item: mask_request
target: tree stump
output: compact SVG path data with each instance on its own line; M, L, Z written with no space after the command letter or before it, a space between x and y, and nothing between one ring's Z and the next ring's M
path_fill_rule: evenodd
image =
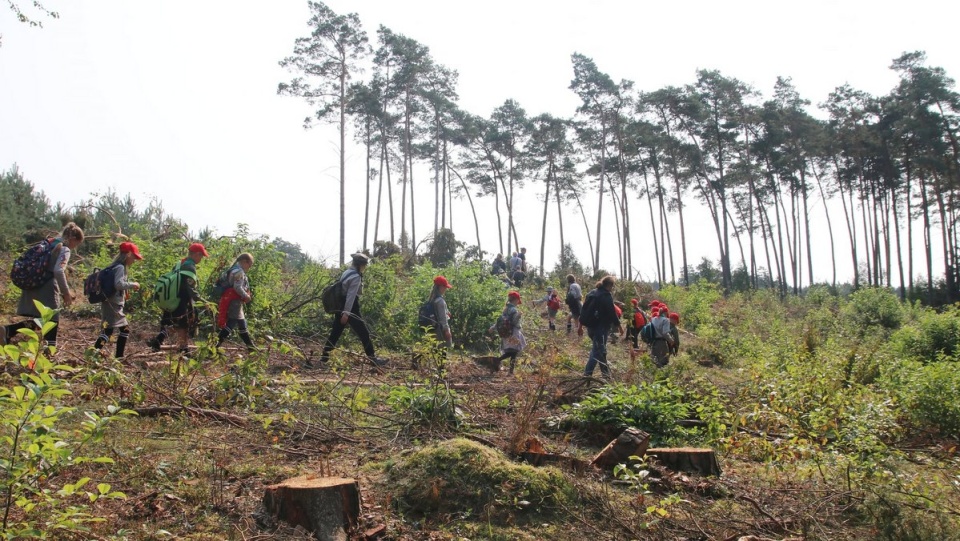
M634 456L642 457L647 452L650 435L639 429L630 427L625 430L592 459L590 464L604 470L609 470L620 464L625 464L629 462L629 457Z
M692 472L707 475L720 476L722 472L715 453L712 449L694 448L655 448L647 450L646 454L657 459L663 466L675 471Z
M306 475L286 480L278 484L265 487L262 503L266 510L279 519L296 526L300 526L314 533L315 537L322 541L347 541L348 531L356 526L360 513L360 501L359 486L356 480L337 477L318 477Z

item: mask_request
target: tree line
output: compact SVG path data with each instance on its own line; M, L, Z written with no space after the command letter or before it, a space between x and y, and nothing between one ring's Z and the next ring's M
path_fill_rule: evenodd
M583 54L573 53L571 89L581 101L568 119L546 114L532 116L515 100L507 100L485 117L458 107L457 72L435 61L427 46L380 25L373 45L356 14L339 15L320 2L309 2L311 34L296 40L293 55L281 61L296 77L279 85L278 93L302 97L317 109L304 123L334 121L340 133L340 258L345 260L345 147L349 130L365 148L364 175L365 186L363 247L384 239L406 250L416 249L416 190L433 189L433 233L453 226L450 213L454 196L468 200L479 250L480 228L476 198L493 198L498 236L496 251L503 253L519 249L514 219L515 195L522 190L535 190L543 204L541 243L545 243L551 205L563 255L568 227L584 227L593 270L611 241L616 243L620 277L634 278L634 247L641 241L646 261L652 252L659 283L689 283L693 265L688 259L688 204L695 197L707 210L718 250L721 284L729 291L736 268L746 272L751 286L797 292L814 282L811 220L825 219L830 260L815 263L832 269L831 282L837 284L837 258L849 257L854 270L853 285L896 286L904 297L921 287L932 294L935 277L942 273L949 299L958 300L956 204L960 150L956 137L960 99L944 69L927 65L924 52L908 52L891 62L900 82L886 95L876 97L847 85L838 87L814 109L787 77L778 78L772 97L766 98L748 84L714 70L699 70L693 83L644 92L628 80L616 81ZM616 236L602 230L604 212L613 212ZM583 223L563 223L565 208L577 209ZM429 178L415 178L416 164L428 164ZM594 204L597 223L587 223L585 206ZM914 246L914 227L921 227L923 246Z

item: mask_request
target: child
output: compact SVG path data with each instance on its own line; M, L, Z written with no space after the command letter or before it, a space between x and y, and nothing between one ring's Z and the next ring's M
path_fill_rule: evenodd
M18 330L25 328L36 328L35 319L42 317L33 301L38 301L48 308L57 309L51 321L58 323L44 337L47 354L53 354L56 350L59 325L60 310L71 305L75 298L67 282L66 270L71 256L71 251L79 246L84 241L84 233L81 228L71 221L63 229L60 237L53 241L56 245L51 252L46 270L49 277L40 287L30 290L22 290L17 307L17 315L32 319L0 327L0 346L4 345L15 336Z
M546 295L541 299L534 301L534 306L544 303L546 304L549 324L549 330L553 331L557 330L555 325L557 313L561 305L561 301L556 291L551 285L546 288Z
M181 274L179 288L180 297L178 306L172 311L163 311L161 316L160 331L158 335L147 342L153 351L160 351L163 343L167 336L167 327L173 327L180 351L186 352L189 338L196 335L198 318L194 303L199 302L201 298L197 286L196 280L185 274ZM202 243L197 242L191 244L188 248L188 255L174 266L174 270L186 272L196 275L196 265L200 263L204 257L210 257Z
M505 337L501 336L501 355L497 361L502 361L508 358L510 359L509 373L513 374L515 369L516 359L519 354L526 347L526 341L521 328L521 315L517 307L522 301L519 292L515 291L511 291L508 295L508 299L500 318L504 318L509 321L512 329L511 334ZM487 330L491 334L496 332L496 323Z
M249 285L249 281L246 274L254 263L254 257L249 253L242 253L237 258L233 266L229 269L227 281L229 288L222 294L218 309L218 326L220 330L218 336L217 349L221 346L223 342L233 329L237 329L240 336L250 352L255 349L247 329L243 305L250 302L252 298Z
M570 311L566 325L566 331L569 335L572 329L572 322L576 322L578 335L582 337L583 329L579 322L582 306L582 288L576 281L574 274L568 274L567 279L568 287L565 301Z
M671 353L675 355L679 352L680 340L678 326L680 322L680 317L678 313L674 312L669 312L669 319L671 323L670 329L670 333L673 338L673 343L670 347Z
M116 344L115 358L119 359L123 357L126 343L129 336L129 325L124 310L125 302L130 290L136 291L140 289L140 283L127 281L127 268L135 262L143 259L136 244L129 242L122 242L119 247L119 254L107 268L113 268L113 285L115 289L114 294L101 302L101 331L93 347L97 350L101 350L109 341L115 328L120 328Z

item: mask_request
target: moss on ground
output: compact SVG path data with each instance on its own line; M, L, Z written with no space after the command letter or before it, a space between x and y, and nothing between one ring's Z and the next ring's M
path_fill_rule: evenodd
M430 445L388 464L386 480L394 501L400 510L418 513L441 513L503 515L528 514L549 515L572 500L574 491L561 472L554 468L538 468L514 463L498 451L469 440L458 438Z

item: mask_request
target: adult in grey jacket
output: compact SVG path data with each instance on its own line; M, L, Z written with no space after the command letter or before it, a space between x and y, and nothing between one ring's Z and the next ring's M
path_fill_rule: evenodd
M608 380L611 376L607 361L607 339L612 325L619 322L614 305L612 291L615 285L615 277L607 276L596 284L596 288L588 294L588 298L584 303L583 311L580 317L584 317L587 311L595 312L596 317L588 326L588 333L592 341L592 348L584 370L584 376L589 377L593 374L595 367L599 364L602 376Z
M369 258L361 253L352 254L352 265L341 275L340 280L345 290L345 301L343 309L334 314L333 325L319 361L324 362L328 360L330 351L334 349L345 328L349 325L362 343L367 358L376 366L383 366L387 362L377 358L373 344L370 337L370 332L361 316L360 297L362 293L362 275L369 263Z

